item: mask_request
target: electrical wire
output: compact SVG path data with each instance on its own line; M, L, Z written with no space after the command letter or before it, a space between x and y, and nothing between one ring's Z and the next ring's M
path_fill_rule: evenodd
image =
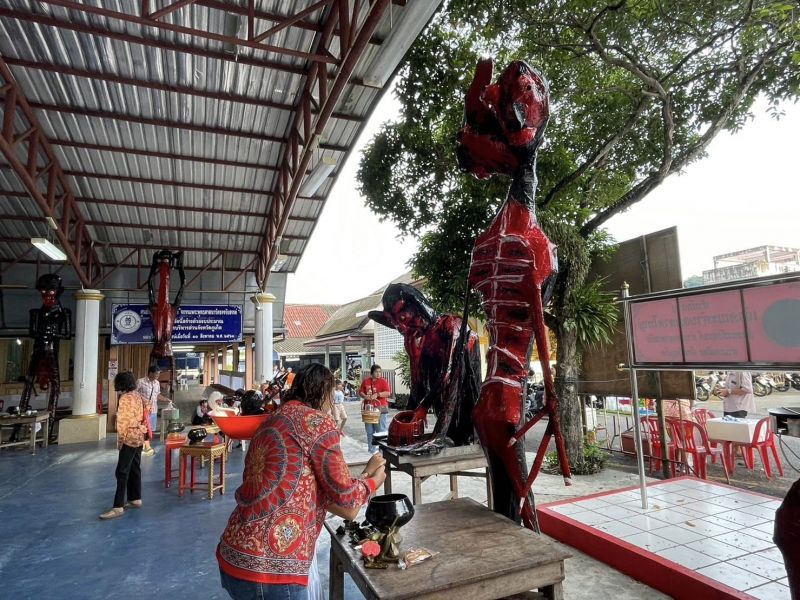
M799 462L800 460L800 455L794 452L783 439L783 435L779 432L776 432L786 463L796 472L800 472L800 468L796 467L790 460L786 452L787 449Z

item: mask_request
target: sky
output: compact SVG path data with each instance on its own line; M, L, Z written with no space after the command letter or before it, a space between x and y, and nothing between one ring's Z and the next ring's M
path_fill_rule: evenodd
M800 247L800 193L798 184L800 125L800 104L781 105L785 115L778 121L766 114L767 102L758 102L753 109L754 118L735 134L721 133L711 143L706 157L689 166L684 173L672 176L642 201L607 222L606 227L618 242L677 225L683 280L713 267L713 255L764 245ZM357 192L356 173L363 148L384 123L399 112L399 104L391 92L384 95L340 174L295 274L288 275L286 303L320 303L343 304L366 296L408 270L407 263L417 249L416 240L400 240L392 222L381 223L367 207Z

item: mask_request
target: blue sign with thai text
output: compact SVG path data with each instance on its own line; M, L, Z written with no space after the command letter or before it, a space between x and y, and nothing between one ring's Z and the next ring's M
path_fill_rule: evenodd
M187 305L179 308L171 339L173 344L190 343L224 343L242 341L242 307L229 305ZM154 336L149 306L145 304L112 304L112 328L111 345L131 344L152 344Z

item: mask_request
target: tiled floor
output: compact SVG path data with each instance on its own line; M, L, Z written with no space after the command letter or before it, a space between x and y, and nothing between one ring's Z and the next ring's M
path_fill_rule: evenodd
M687 478L655 483L648 486L649 508L643 511L638 490L626 490L583 500L540 507L541 510L551 511L634 545L663 559L670 561L758 599L789 600L790 596L782 556L771 540L775 510L781 505L778 500L710 482Z

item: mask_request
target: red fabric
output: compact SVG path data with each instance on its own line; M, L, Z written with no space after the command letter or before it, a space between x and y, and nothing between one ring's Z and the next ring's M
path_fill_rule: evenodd
M328 508L332 503L349 508L363 505L374 491L374 481L352 478L339 446L340 434L332 417L295 401L285 404L267 417L254 436L246 457L242 484L235 492L237 505L228 522L217 549L217 558L221 568L230 575L239 579L262 583L295 583L306 585L315 545Z
M391 393L389 381L381 377L374 379L371 377L367 377L361 384L359 391L360 394L380 393L385 392ZM388 397L381 397L377 403L372 403L377 406L380 405L388 407Z

